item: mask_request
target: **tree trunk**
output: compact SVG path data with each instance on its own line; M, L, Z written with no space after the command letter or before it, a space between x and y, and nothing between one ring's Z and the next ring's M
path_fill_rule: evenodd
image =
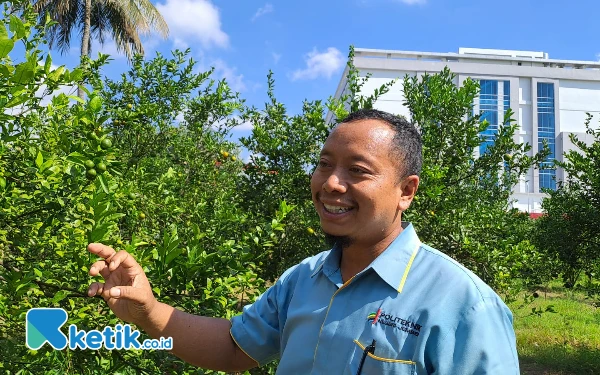
M92 8L91 0L85 0L85 13L83 33L82 37L81 52L81 57L89 57L90 51L90 41L91 19L91 6ZM84 99L84 91L80 86L78 89L78 96L82 99Z

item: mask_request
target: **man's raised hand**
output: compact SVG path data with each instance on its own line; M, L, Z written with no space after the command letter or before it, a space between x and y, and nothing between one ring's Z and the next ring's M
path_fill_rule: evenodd
M105 300L112 311L122 320L139 325L146 320L157 302L152 292L151 287L143 270L131 255L125 251L117 252L110 247L99 243L88 244L88 251L102 258L90 266L89 275L94 276L101 275L105 283L97 282L92 283L88 289L88 296L101 295Z

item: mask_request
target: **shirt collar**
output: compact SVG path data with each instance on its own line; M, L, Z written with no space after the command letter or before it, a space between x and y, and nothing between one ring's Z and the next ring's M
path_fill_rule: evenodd
M401 293L413 261L416 256L421 244L412 224L408 222L402 222L403 231L394 240L383 253L378 256L363 272L372 269L391 287ZM336 244L325 258L316 268L311 277L322 271L328 278L339 269L342 250Z

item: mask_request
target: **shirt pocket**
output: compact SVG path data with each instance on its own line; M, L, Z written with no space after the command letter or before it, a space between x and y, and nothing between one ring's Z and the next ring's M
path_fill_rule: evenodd
M402 375L414 375L416 372L416 366L415 362L408 360L381 357L368 352L363 364L361 375L391 374ZM354 340L356 347L356 351L351 366L353 375L356 374L364 353L365 346L361 344L358 340Z

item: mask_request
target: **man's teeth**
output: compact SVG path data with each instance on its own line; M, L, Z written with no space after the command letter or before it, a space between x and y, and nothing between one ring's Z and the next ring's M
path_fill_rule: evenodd
M333 213L343 213L348 211L351 210L351 207L346 207L336 206L324 204L326 211Z

